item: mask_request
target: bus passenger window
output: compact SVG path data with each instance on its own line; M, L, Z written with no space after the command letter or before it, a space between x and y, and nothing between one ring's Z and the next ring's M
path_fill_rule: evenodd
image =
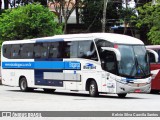
M34 57L37 58L47 58L48 56L48 44L46 43L36 43L34 47Z
M64 51L63 49L64 53L63 51L63 57L66 58L77 58L78 54L77 56L78 52L77 54L78 48L78 41L66 41L65 43L64 41L63 47Z
M20 55L22 59L33 58L33 49L34 45L31 43L27 44L22 44L21 49L21 55Z
M48 56L48 44L47 43L43 43L41 47L41 58L47 58Z
M54 43L49 43L49 58L62 58L61 52L62 46L62 42L52 42Z
M11 58L18 59L20 58L20 45L18 45L14 44L13 46L12 44L11 51Z
M70 55L72 42L68 41L70 42L66 41L68 42L64 42L63 45L64 50L63 57L64 58L70 58Z
M158 56L158 63L160 63L160 50L157 50L159 58Z
M34 47L34 57L37 58L41 58L41 48L42 48L40 43L36 43Z
M72 43L70 47L70 58L77 58L78 56L78 43L80 42L76 41L72 41Z
M156 59L155 61L155 57L153 53L148 53L149 55L149 62L151 63L155 63Z
M78 57L81 58L90 59L94 60L98 60L97 54L94 43L92 42L94 41L89 40L87 41L79 41L78 52Z
M7 58L11 58L11 45L4 45L3 48L3 56Z

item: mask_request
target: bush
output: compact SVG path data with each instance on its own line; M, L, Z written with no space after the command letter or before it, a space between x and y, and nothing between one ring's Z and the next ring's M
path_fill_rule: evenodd
M39 37L52 36L56 34L61 34L62 32L62 26L61 26L55 21L55 17L57 17L51 12L50 12L48 8L46 8L39 4L33 3L35 4L29 4L25 6L17 7L19 8L10 9L6 10L0 17L0 40L14 40L27 39Z

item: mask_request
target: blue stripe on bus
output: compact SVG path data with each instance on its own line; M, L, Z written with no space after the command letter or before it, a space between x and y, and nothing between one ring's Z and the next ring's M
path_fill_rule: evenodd
M34 67L34 62L2 62L2 68L6 69L7 68L15 68L19 69L21 68L30 69L28 68L33 69Z
M69 69L73 70L75 69L76 70L80 70L81 68L80 62L69 61L65 62L61 61L36 61L34 62L2 62L2 68L5 69L13 69L11 68L16 69L61 69L68 70L66 69L71 70Z

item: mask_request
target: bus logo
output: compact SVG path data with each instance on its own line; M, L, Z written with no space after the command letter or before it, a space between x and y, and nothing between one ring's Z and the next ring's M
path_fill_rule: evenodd
M96 69L96 66L95 65L90 63L86 63L84 67L83 65L83 69Z
M80 69L80 63L78 62L69 62L69 68L74 69Z

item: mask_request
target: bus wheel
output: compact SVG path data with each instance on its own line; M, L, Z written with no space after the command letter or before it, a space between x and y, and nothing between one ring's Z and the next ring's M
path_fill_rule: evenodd
M52 93L56 90L54 89L48 89L44 88L44 90L43 88L44 92L48 93Z
M128 93L124 93L122 94L118 94L118 97L121 98L125 98L127 94Z
M20 79L20 83L19 84L21 91L25 92L28 91L29 91L28 84L27 86L27 81L25 77L24 77Z
M95 97L99 95L98 91L97 84L95 81L91 81L89 87L89 93L91 97Z

